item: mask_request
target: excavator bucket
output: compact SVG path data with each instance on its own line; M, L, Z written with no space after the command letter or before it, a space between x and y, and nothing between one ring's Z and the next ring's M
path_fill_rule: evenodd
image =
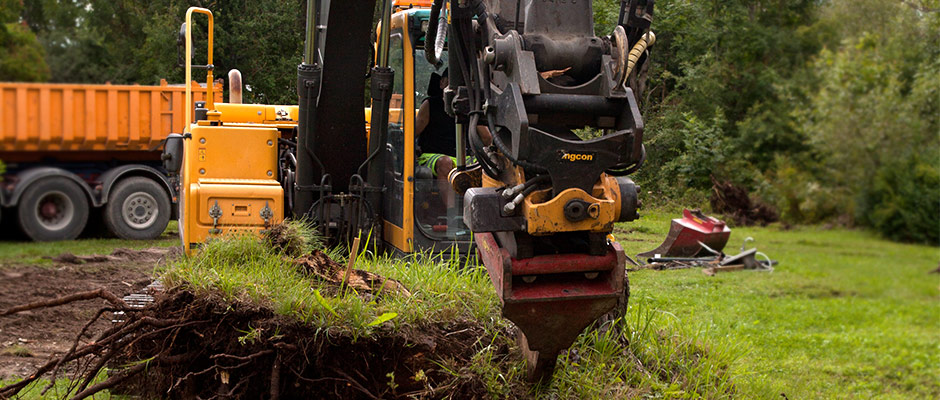
M705 215L699 210L683 209L683 218L672 219L670 230L664 242L653 250L638 254L639 258L645 258L657 256L666 257L699 257L713 255L702 244L715 251L721 251L727 243L731 232L724 222L715 218Z
M517 337L527 362L527 378L533 382L544 382L550 380L559 352L568 348L586 327L616 306L624 297L625 253L616 242L609 243L607 254L599 256L584 254L567 254L545 255L522 259L513 259L505 248L500 248L492 233L477 233L475 237L477 248L502 303L502 314L516 325L522 333Z

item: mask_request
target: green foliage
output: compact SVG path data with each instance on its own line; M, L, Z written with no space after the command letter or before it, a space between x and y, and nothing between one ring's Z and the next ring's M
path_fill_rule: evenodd
M65 82L158 84L161 79L179 83L184 80L184 72L177 64L177 36L186 11L192 2L180 0L160 0L144 2L129 0L81 0L66 2L51 0L37 0L28 4L23 12L24 18L46 48L53 81ZM200 4L213 11L215 19L215 78L225 78L229 69L239 69L247 86L244 95L246 102L277 104L296 104L296 66L301 60L306 2L301 0L270 0L254 1L240 0ZM194 18L194 64L205 64L206 18L197 14ZM202 70L194 70L194 80L205 80Z
M842 205L842 215L859 217L858 222L874 228L893 238L921 241L936 241L936 210L919 208L930 197L939 198L932 186L904 186L906 182L923 182L940 173L937 165L925 161L937 159L940 149L938 138L940 127L940 38L937 32L938 13L921 13L909 4L868 1L834 1L821 9L819 25L841 39L819 53L809 68L818 76L818 85L807 90L807 106L794 109L791 114L811 139L808 143L818 151L818 157L802 161L800 166L818 186L829 189L815 193L806 193L801 201L828 206L825 198L835 191ZM934 222L930 236L899 231L917 226L913 221ZM888 200L893 192L902 193L909 201ZM811 210L810 214L830 214L824 210ZM796 222L816 219L795 217ZM924 220L923 212L935 216Z
M786 115L789 98L786 83L819 47L817 38L805 32L804 27L812 21L816 3L811 1L776 2L771 5L746 1L706 2L669 0L657 2L653 28L658 38L651 54L652 63L647 92L641 96L647 122L646 139L648 162L636 177L644 187L681 196L683 191L704 191L711 186L709 174L751 185L761 180L761 173L779 153L798 153L805 150L805 138ZM611 2L601 2L602 6L615 7ZM598 14L602 17L612 12L606 11Z
M44 81L49 79L49 69L45 61L43 48L37 40L35 35L25 26L15 22L7 23L0 22L0 81Z
M927 161L915 156L906 159L894 160L884 167L878 170L870 187L862 195L858 221L872 227L887 237L896 240L935 244L940 244L940 176L936 159Z
M940 151L940 19L936 0L886 3L875 0L790 1L784 2L662 0L657 3L653 29L659 38L652 51L648 91L639 98L645 112L647 161L636 177L644 189L692 204L711 187L709 174L741 184L778 206L787 222L808 223L835 219L848 224L874 201L858 193L874 193L872 177L899 159L936 160ZM619 11L619 1L601 0L595 2L596 31L602 35L610 31ZM898 217L905 220L915 219L920 212L907 203L895 203ZM910 197L923 198L933 195L923 188ZM878 229L872 218L855 221Z

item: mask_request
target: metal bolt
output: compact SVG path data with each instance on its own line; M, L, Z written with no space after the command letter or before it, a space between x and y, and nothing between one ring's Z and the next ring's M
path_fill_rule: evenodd
M267 176L273 176L273 172L269 170L268 172L267 170Z
M205 144L206 143L206 139L204 138L200 138L200 140L199 140L201 144Z
M205 174L206 170L205 172L205 169L200 169L199 172L201 174Z
M273 141L269 140L268 139L267 144L268 146L272 146L273 145Z

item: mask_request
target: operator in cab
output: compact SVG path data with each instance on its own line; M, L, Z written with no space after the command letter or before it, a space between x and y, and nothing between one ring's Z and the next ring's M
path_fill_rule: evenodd
M456 167L456 124L454 118L447 114L444 107L443 91L449 83L447 68L440 74L432 73L428 86L428 96L422 103L416 115L415 131L418 138L418 144L422 152L418 158L418 164L431 169L439 191L444 196L445 204L450 211L454 206L454 191L450 186L447 175ZM490 131L485 127L479 126L478 131L485 145L489 145L491 141ZM466 163L470 163L469 155Z

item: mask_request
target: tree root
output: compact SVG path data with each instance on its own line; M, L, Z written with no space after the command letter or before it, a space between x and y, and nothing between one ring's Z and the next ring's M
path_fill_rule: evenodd
M124 309L128 309L127 304L121 299L112 293L104 289L99 289L76 293L54 299L35 302L13 307L6 310L0 311L0 317L34 309L54 307L74 302L94 299L99 298L106 300L115 306Z

